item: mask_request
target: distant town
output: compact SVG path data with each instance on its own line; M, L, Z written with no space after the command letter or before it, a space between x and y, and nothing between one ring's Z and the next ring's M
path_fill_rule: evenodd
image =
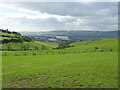
M30 37L35 40L40 41L57 42L64 41L79 41L94 40L98 40L109 39L113 39L118 38L118 31L50 31L48 32L21 32L20 31L21 35Z

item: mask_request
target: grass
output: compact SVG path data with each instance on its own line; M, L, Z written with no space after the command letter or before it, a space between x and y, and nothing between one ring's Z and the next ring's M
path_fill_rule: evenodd
M13 38L7 37L2 37L1 40L8 39L8 40ZM14 38L12 39L16 39L18 38Z
M98 47L98 50L101 50L102 49L106 51L112 49L112 51L118 51L118 39L115 39L111 40L105 40L91 41L84 41L76 42L69 45L74 46L72 47L67 49L71 50L79 50L77 49L82 50L89 50L87 51L95 50L95 47Z
M58 47L58 43L56 42L42 42L48 44L53 47L55 48Z
M3 56L3 68L3 88L12 88L10 87L19 88L117 88L118 78L118 53L116 52L99 52L97 53L90 53L72 54L50 55L30 56Z
M43 43L35 41L31 42L27 42L19 43L12 43L14 42L2 44L2 49L8 49L8 47L12 49L19 50L21 50L22 46L28 46L30 50L31 49L35 49L35 47L38 47L40 50L42 46L45 46L47 50L48 49L52 49L52 47L50 45Z
M2 89L2 56L0 56L0 89ZM0 53L1 55L1 51ZM1 47L1 46L0 45L0 47Z
M53 48L51 45L55 44L51 42L50 41L50 45L47 43L48 44L41 42L36 42L38 41L32 42L17 43L13 43L3 44L2 47L3 49L7 49L8 47L8 46L13 49L20 50L21 50L21 46L24 45L29 46L30 49L34 49L32 51L11 51L7 52L9 51L5 51L4 50L3 55L6 53L8 55L15 55L15 53L18 55L24 55L24 52L28 55L33 55L33 53L36 53L36 55L45 54L58 54L73 53L81 53L96 52L114 52L118 51L118 40L116 39L114 40L107 40L91 41L84 41L72 43L71 46L75 46L73 47L72 47L64 49L58 49L60 50L54 49L53 51L52 47ZM47 49L50 49L48 50L41 50L41 46L43 45L46 46ZM39 47L40 50L37 50L33 51L36 46ZM98 49L95 49L95 47L98 47Z
M50 45L46 43L42 42L34 41L28 42L24 41L22 44L21 42L15 43L17 42L4 43L2 44L2 48L0 48L0 49L7 50L8 50L8 48L12 50L22 50L22 47L25 46L28 48L29 46L29 49L35 49L35 48L39 49L43 48L44 45L44 48L48 49L52 49L53 47L50 43ZM10 33L11 34L7 33L1 32L2 33L0 34L5 36L0 36L0 40L8 39L6 40L13 39L18 39L18 37L22 39L24 38L22 38L23 36L18 35ZM8 36L10 37L7 37Z
M8 39L8 40L13 38L14 39L18 39L16 38L21 36L19 35L12 34L10 33L11 34L8 33L0 32L1 35L5 35L4 36L4 37L2 36L0 39L1 40ZM7 36L8 36L10 37L5 37Z
M72 43L71 46L75 46L69 48L58 50L57 49L53 50L52 48L55 47L56 43L49 43L39 42L35 41L35 42L14 43L10 43L6 44L6 47L4 43L2 48L5 48L10 44L12 48L16 49L20 49L20 48L22 44L31 46L30 47L30 48L34 48L36 46L41 47L42 45L46 46L49 50L41 50L21 51L2 51L2 53L7 53L7 56L3 56L2 58L2 62L3 66L2 65L3 75L3 88L118 88L118 41L117 39L115 40L109 40L89 41L84 41ZM105 51L100 52L98 51L103 50ZM96 46L99 49L95 49ZM26 55L23 54L26 53ZM32 54L35 53L35 55ZM18 56L15 55L17 54Z
M14 36L16 35L14 34L13 34L9 33L11 34L2 32L1 34L7 36L15 37Z

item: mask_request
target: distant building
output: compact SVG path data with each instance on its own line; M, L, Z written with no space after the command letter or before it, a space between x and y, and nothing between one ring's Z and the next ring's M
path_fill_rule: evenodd
M48 38L48 40L52 42L56 42L58 40L53 38Z
M64 36L55 36L56 39L65 40L66 41L70 40L68 37Z

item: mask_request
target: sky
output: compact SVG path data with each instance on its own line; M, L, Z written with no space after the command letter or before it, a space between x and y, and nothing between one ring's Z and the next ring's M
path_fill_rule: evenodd
M86 31L90 30L95 31L109 31L118 30L118 3L116 2L15 2L4 2L0 3L0 29L8 29L11 31L40 31L65 30L86 30Z

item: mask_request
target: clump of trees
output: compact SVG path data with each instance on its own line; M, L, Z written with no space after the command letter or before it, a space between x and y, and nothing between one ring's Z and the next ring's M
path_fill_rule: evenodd
M9 33L7 34L11 34L22 35L20 33L13 31L12 32L7 29L6 30L0 29L0 32Z
M59 42L59 44L57 48L58 49L62 49L71 47L69 44L71 43L67 41L61 41L63 42Z
M48 48L44 45L41 45L41 50L46 50Z
M30 45L29 44L25 45L22 44L21 46L21 50L29 50L30 49Z

